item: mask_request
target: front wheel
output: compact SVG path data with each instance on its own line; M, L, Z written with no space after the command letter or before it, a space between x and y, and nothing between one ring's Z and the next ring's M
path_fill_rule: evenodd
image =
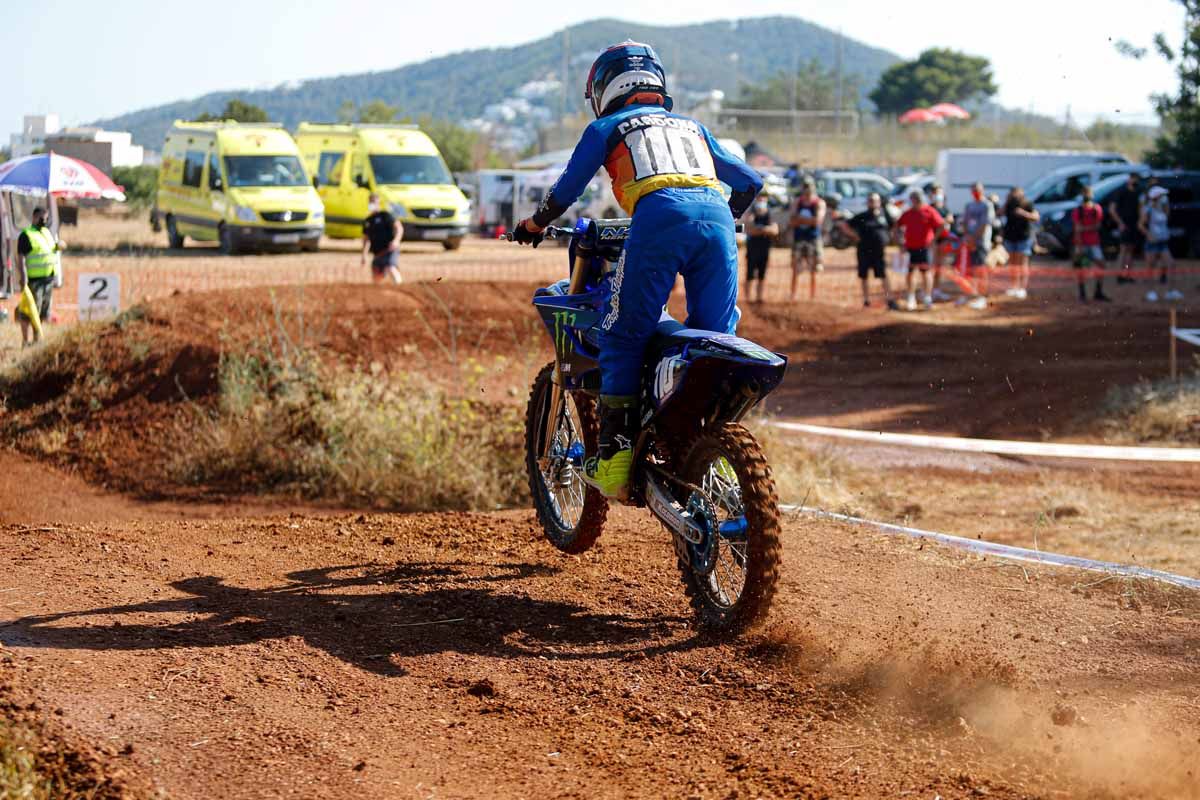
M462 237L451 237L442 241L442 244L445 251L454 251L460 249L462 242Z
M699 628L718 633L738 633L765 619L777 587L781 555L779 507L771 469L753 435L739 424L728 424L699 435L687 452L680 477L701 490L691 492L685 503L689 511L704 521L708 533L699 544L685 543L677 538L678 563L685 589L695 611Z
M223 255L235 255L239 252L233 237L232 231L226 226L222 224L218 230L218 236L219 252Z
M599 431L595 401L586 395L564 392L560 410L555 419L551 419L555 363L550 363L539 372L531 388L526 417L526 463L531 495L539 521L548 540L565 553L578 554L588 550L601 534L607 513L607 501L599 491L583 482L582 475L584 452L594 452Z

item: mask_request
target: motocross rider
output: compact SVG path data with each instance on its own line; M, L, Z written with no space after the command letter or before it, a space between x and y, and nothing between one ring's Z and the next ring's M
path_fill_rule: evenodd
M743 214L763 186L760 176L743 161L728 153L698 121L671 112L673 102L667 92L665 71L652 46L628 41L609 47L592 63L584 93L597 119L586 128L566 168L535 214L516 225L513 240L537 246L547 225L564 214L603 165L611 178L615 197L632 220L626 244L609 284L608 311L600 322L601 415L598 452L586 461L585 472L607 497L627 500L628 482L633 460L632 445L639 426L638 397L645 347L655 330L678 273L684 277L689 327L733 334L737 321L737 252L734 221ZM722 193L721 181L732 189L728 202Z

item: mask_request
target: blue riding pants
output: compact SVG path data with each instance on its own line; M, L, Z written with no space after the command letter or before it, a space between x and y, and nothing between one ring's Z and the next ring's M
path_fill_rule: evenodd
M608 310L601 322L600 357L602 395L639 396L640 378L646 345L657 327L678 273L683 275L687 302L687 327L734 334L739 315L737 308L737 250L734 221L724 196L712 188L665 188L642 197L637 204L625 248L609 286Z

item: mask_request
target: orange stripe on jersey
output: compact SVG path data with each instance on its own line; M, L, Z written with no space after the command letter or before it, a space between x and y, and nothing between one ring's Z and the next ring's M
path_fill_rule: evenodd
M610 153L605 165L611 180L614 197L626 214L632 215L637 202L645 195L663 188L687 188L710 187L720 189L721 185L717 179L704 176L673 173L655 175L639 180L635 177L636 173L632 156L628 147L624 142L619 142Z

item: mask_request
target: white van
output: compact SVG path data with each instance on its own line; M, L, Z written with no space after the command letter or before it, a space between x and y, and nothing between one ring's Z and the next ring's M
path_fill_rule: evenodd
M1027 189L1037 179L1049 171L1073 164L1109 163L1128 164L1128 159L1116 152L1060 150L955 148L940 151L937 158L936 175L946 194L947 207L958 214L969 200L972 185L977 181L983 183L987 192L1000 194L1002 198L1011 188L1019 186Z

